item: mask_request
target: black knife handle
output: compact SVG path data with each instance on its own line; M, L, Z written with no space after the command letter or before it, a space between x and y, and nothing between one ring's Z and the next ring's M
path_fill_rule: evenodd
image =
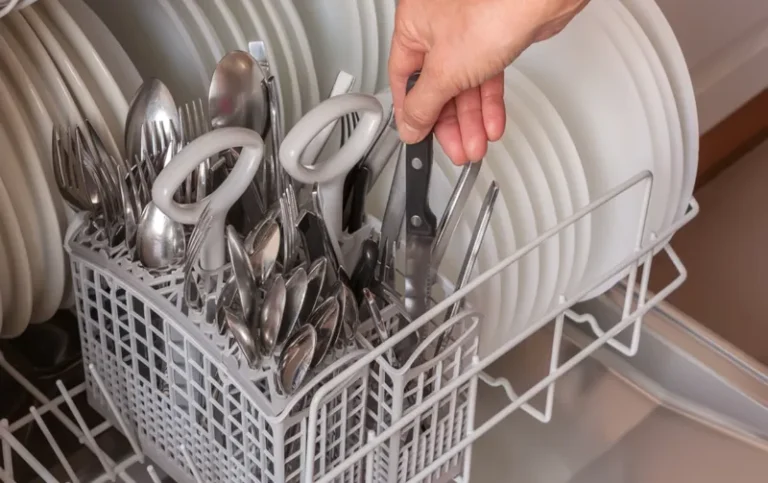
M407 218L406 232L415 235L434 235L436 230L436 218L429 208L428 196L433 160L433 134L431 131L423 140L414 144L410 144L405 146L406 164L406 211ZM409 77L406 88L406 92L410 91L419 78L419 71Z

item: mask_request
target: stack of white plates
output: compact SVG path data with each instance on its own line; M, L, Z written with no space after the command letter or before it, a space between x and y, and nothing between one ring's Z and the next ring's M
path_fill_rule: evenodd
M12 337L22 332L28 324L47 321L61 305L69 283L68 265L65 261L62 242L68 222L68 212L61 198L53 176L50 150L53 125L80 124L88 118L114 153L120 153L123 125L130 96L140 83L140 77L112 35L81 0L43 0L22 10L10 13L0 21L0 152L5 156L0 166L0 274L0 337Z
M86 0L120 42L144 78L157 77L169 86L179 104L198 98L207 99L209 82L217 61L229 50L247 50L249 41L265 41L270 67L277 79L280 88L285 127L290 128L301 116L329 94L337 73L342 70L356 76L356 90L372 94L386 85L386 69L391 33L394 23L395 0L297 0L275 1L240 0L135 0L119 2L105 2L101 0Z

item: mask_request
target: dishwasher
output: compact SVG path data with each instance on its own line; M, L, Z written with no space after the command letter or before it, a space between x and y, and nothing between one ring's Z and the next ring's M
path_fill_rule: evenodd
M437 162L431 186L432 147L376 144L397 129L380 108L392 101L374 88L383 82L366 60L358 77L334 70L330 99L319 102L326 78L298 84L299 68L313 71L308 40L297 35L303 15L328 16L317 6L275 8L276 4L207 2L157 0L158 9L126 9L94 0L41 0L39 9L29 0L0 0L0 85L10 77L31 106L29 114L8 107L11 90L0 87L0 110L15 113L0 129L12 133L38 120L51 140L52 174L69 207L59 213L68 279L60 284L66 301L53 318L0 341L0 482L360 482L565 483L763 482L768 469L768 370L665 300L689 275L669 240L699 213L698 201L686 195L669 223L659 223L655 186L670 184L651 162L564 214L553 208L564 197L551 196L553 222L511 242L494 234L494 261L481 267L485 237L500 190L493 176L507 171L481 171L480 163L451 171ZM78 69L106 72L114 87L137 92L130 110L144 99L166 99L163 83L154 78L140 84L126 70L115 80L109 69L147 48L131 30L131 21L149 25L170 39L157 47L169 64L136 62L141 69L173 69L178 92L193 93L200 78L211 79L202 61L177 54L213 50L215 61L247 64L263 75L252 90L265 103L260 129L225 126L214 130L201 100L172 108L182 129L166 119L135 125L110 118L89 87L106 91L105 76L78 82ZM576 257L563 248L589 220L604 220L629 198L637 210L616 218L627 253L580 269L594 276L570 291L538 256ZM481 210L473 225L463 219L458 238L469 247L461 267L452 265L462 253L443 246L436 267L409 254L402 268L400 248L434 257L441 238L419 253L407 237L431 219L411 204L429 212L430 204L445 205L438 231L457 229L450 208L466 203ZM480 336L511 316L485 304L493 291L502 300L523 273L552 281L552 305L532 310L501 342ZM325 152L306 131L338 144L338 158L378 131L356 158L349 187L299 163L305 151ZM47 112L42 78L20 74L25 69L60 77L63 109L72 108L85 130L61 128ZM92 43L65 14L67 9L120 49L114 57L83 56L82 66L54 62ZM341 18L360 7L358 21L375 26L377 15L394 19L395 2L364 0L343 11ZM212 36L184 37L184 24L222 32L249 51L224 52ZM158 227L175 253L144 253L137 231ZM549 172L511 171L532 201ZM365 161L373 152L385 159L377 174L391 184L379 198ZM403 207L398 219L389 217L402 168L406 181L421 180L420 190L400 188ZM674 270L670 281L651 288L652 269L663 258ZM463 184L487 183L487 195L459 201ZM338 198L345 229L337 236L328 206ZM425 283L421 311L413 316L414 280ZM326 57L349 46L326 31ZM138 154L134 165L115 160L134 140ZM275 54L274 46L295 46L296 65ZM364 58L379 57L381 42L366 38ZM33 62L12 55L28 41ZM253 20L254 32L235 30L242 18ZM511 67L510 76L525 91L525 77ZM126 145L118 149L113 133L125 130ZM129 110L121 93L110 108ZM258 224L248 216L246 206L260 209ZM529 56L520 63L533 75L535 64ZM405 247L399 247L400 225L407 226ZM604 29L614 39L624 38L615 26ZM214 71L211 84L230 85ZM508 194L512 211L521 193ZM313 107L309 116L299 107L302 100ZM152 255L172 257L150 266ZM270 41L244 42L258 33ZM0 225L0 243L11 237ZM298 149L281 149L304 138ZM594 0L608 11L616 5ZM314 289L307 313L303 304Z

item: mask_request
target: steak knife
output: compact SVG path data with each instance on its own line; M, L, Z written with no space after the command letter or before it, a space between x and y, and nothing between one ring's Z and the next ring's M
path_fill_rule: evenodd
M436 236L437 226L436 218L429 206L428 196L433 162L433 134L429 133L421 142L405 146L406 205L405 290L404 305L412 321L423 314L429 307L432 265L432 247ZM418 72L409 78L407 88L408 92L418 80Z

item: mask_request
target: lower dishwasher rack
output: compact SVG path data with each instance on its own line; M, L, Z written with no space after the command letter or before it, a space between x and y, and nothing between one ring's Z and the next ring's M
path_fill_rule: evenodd
M350 468L360 465L364 470L355 477L367 482L444 481L448 478L466 482L470 479L474 443L510 415L526 413L543 424L552 421L556 398L555 382L580 364L592 364L591 355L606 345L630 357L638 352L643 318L686 279L685 269L668 242L674 233L698 213L698 205L692 199L687 213L664 233L652 234L650 240L643 240L652 176L648 171L633 177L543 234L491 269L481 274L460 290L446 297L424 315L383 343L365 353L317 389L311 399L306 427L315 429L322 420L323 400L353 375L373 364L387 351L452 306L569 226L635 187L646 188L646 202L638 218L638 239L636 251L598 281L570 299L561 296L559 305L484 357L472 356L471 362L453 377L425 392L409 412L389 422L377 432L369 428L363 444L349 452L342 463L320 475L316 475L314 465L304 465L301 478L305 483L338 481ZM14 464L27 464L44 482L80 481L75 468L67 460L58 444L52 437L48 438L49 448L42 449L56 454L62 472L56 477L34 456L41 448L25 448L13 434L28 425L37 425L46 434L45 423L37 416L49 413L63 424L94 456L104 473L87 481L162 481L143 451L130 420L120 413L113 397L93 363L84 367L91 386L82 385L68 389L59 383L60 396L49 400L0 357L0 364L34 396L41 405L17 422L0 421L0 440L2 444L0 481L14 481ZM378 465L377 455L389 442L415 427L425 414L446 414L438 403L469 384L471 394L476 394L479 386L501 388L506 404L485 420L476 420L477 398L470 398L467 412L471 415L462 430L443 447L444 442L423 445L431 455L420 454L411 458L407 477L391 476L384 480L375 477L372 469ZM525 385L504 377L493 378L485 369L511 351L519 351L526 341L542 332L547 334L547 347L540 355L546 361L544 373L529 375ZM588 313L581 313L573 309L575 303L593 288L615 278L622 273L627 294L619 317L607 324ZM678 276L663 289L653 295L647 290L652 262L656 255L667 255L678 270ZM88 428L71 398L84 391L103 399L102 415L110 420ZM128 450L118 459L102 450L96 439L112 426L126 437ZM563 336L574 325L582 325L596 337L565 356L563 350L569 340ZM182 444L176 449L186 467L183 481L203 482L194 460ZM304 461L314 461L321 445L315 430L303 435ZM454 475L441 474L440 469L450 466L459 470ZM163 467L163 461L156 461L157 466Z

